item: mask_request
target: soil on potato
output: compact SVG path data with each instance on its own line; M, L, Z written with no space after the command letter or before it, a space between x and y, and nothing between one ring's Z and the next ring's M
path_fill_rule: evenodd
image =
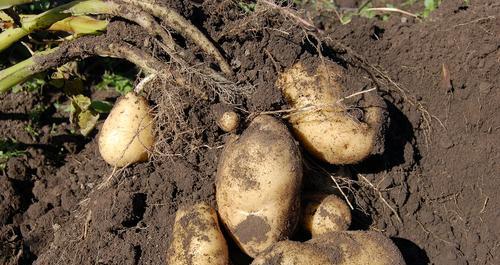
M352 229L371 229L392 237L408 264L500 264L499 180L500 110L500 4L494 0L478 0L465 7L463 0L447 0L423 22L393 14L387 22L357 18L347 25L340 25L332 14L316 14L314 21L333 41L342 43L366 59L366 63L379 67L432 115L431 131L420 112L405 100L389 82L379 84L389 110L390 124L386 131L385 146L380 153L352 168L361 184L367 179L378 188L385 201L368 188L358 197ZM109 186L97 188L114 170L99 157L95 135L87 138L70 134L67 118L54 116L54 107L35 112L38 106L51 106L63 96L55 91L43 91L42 96L25 92L0 95L0 137L15 139L17 147L26 151L19 156L9 159L0 176L0 264L164 264L176 210L182 205L204 200L215 206L214 183L217 162L226 136L216 125L214 113L225 107L214 101L200 101L194 92L186 91L184 112L192 128L205 128L198 133L199 145L188 142L171 146L172 154L148 163L135 165L116 173ZM278 73L298 60L318 55L315 46L306 40L300 27L271 10L256 18L244 13L234 1L179 1L165 3L180 12L213 40L229 59L236 73L235 81L252 84L255 89L249 97L238 100L240 110L256 111L284 109L286 105L274 84ZM325 54L354 74L368 75L358 68L345 62L334 50L324 49ZM373 83L354 75L348 83L360 90ZM203 58L203 53L186 41L184 45L193 47L193 62ZM143 36L131 34L127 42L146 43ZM94 92L94 98L117 97ZM245 259L235 254L234 263L238 264ZM134 33L136 25L124 25ZM342 1L348 7L357 1ZM38 115L34 125L33 115Z

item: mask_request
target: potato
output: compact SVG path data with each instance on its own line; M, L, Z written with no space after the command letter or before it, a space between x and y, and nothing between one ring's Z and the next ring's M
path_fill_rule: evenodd
M314 238L304 243L299 243L295 242L291 243L279 242L260 255L253 261L252 265L288 265L311 264L338 265L404 265L405 261L398 249L391 240L380 233L371 231L344 231L325 234L317 238Z
M404 265L405 262L399 250L391 240L380 232L370 231L344 231L340 232L337 232L325 234L319 237L310 240L305 243L330 251L340 251L339 260L336 264L343 265L363 265L367 264L378 265Z
M206 203L198 203L189 207L179 209L176 215L173 231L173 238L167 252L167 264L172 265L189 265L193 264L208 265L224 265L229 264L228 247L224 237L219 227L217 214L215 210Z
M362 112L361 122L347 113L347 106L339 101L347 90L340 84L339 79L342 74L341 68L331 62L316 60L311 62L298 62L290 68L281 73L276 83L291 106L300 110L290 115L289 120L296 136L304 147L314 156L326 162L333 164L351 164L359 162L371 154L377 144L384 118L385 106L382 100L374 92L366 93L358 97L365 99L364 106L353 106Z
M351 223L351 214L350 209L344 201L335 195L313 194L304 196L303 210L301 217L301 225L306 231L310 232L313 238L320 236L320 235L332 232L343 231L348 229Z
M217 121L218 126L224 131L227 132L231 132L237 129L239 125L239 118L238 114L233 111L225 111Z
M146 161L148 158L148 150L154 145L153 124L153 120L150 108L146 100L132 91L119 99L111 111L104 123L98 139L99 150L102 157L109 164L115 166L120 167L137 162Z
M270 116L262 115L256 117L242 134L228 142L219 161L216 180L216 198L221 219L240 248L250 256L254 257L277 241L285 239L293 232L298 222L300 201L299 196L302 178L302 168L300 152L293 138L284 124Z
M298 242L288 241L281 241L276 243L270 248L254 259L251 265L322 265L335 264L336 256L337 252L329 253L312 245Z

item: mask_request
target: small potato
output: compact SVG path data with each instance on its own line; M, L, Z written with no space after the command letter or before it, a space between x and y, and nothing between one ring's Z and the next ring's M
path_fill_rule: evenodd
M228 247L223 235L219 227L217 214L214 209L205 203L198 203L192 206L178 210L175 220L173 231L173 238L167 253L167 265L190 265L194 264L205 265L225 265L229 264Z
M218 126L224 131L227 132L231 132L237 129L239 125L239 118L238 114L233 111L227 111L222 114L222 115L217 121Z
M107 163L114 166L121 167L133 163L144 161L148 160L148 150L154 145L153 124L153 120L150 108L146 100L132 91L119 99L111 111L104 123L98 139L99 150L102 157Z
M377 145L383 122L385 105L381 99L374 92L366 93L359 97L365 99L364 106L346 106L339 100L345 96L345 88L339 83L339 77L343 74L341 68L333 63L326 61L316 60L305 63L298 62L279 76L276 84L281 90L289 104L294 108L302 110L291 114L289 120L293 128L294 133L306 150L316 157L331 164L351 164L359 162L372 153ZM346 111L348 107L357 109L361 117L355 118Z
M288 265L311 264L334 265L404 265L405 262L400 252L390 239L378 232L366 231L344 231L326 234L303 243L284 241L277 243L257 257L253 261L252 265Z
M299 196L302 179L302 166L300 152L294 140L285 125L271 116L262 115L255 118L241 136L235 138L227 144L219 161L216 180L216 198L221 219L240 248L250 256L254 257L274 243L289 237L298 223L300 204Z
M315 194L313 195L308 195L304 196L305 203L303 203L304 207L302 212L301 221L301 225L306 231L310 232L313 238L317 237L324 234L332 232L344 231L348 229L351 223L351 211L347 204L340 198L334 195Z

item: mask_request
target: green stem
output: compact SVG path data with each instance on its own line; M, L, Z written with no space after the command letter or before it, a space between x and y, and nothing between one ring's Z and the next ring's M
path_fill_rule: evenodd
M25 4L34 2L32 1L34 0L2 0L0 4L0 10L8 8L12 6Z
M37 53L32 57L1 71L0 72L0 93L6 92L8 89L17 84L25 81L34 74L38 72L34 67L36 63L33 58L38 55L47 55L57 50L57 48L53 48L55 49L51 49L41 52Z
M16 28L8 29L0 33L0 52L4 50L20 39L34 31L47 28L56 22L71 16L73 15L100 14L109 14L115 11L118 6L112 2L107 2L100 0L77 0L64 5L59 6L33 17L28 18L21 21L22 27L20 28Z

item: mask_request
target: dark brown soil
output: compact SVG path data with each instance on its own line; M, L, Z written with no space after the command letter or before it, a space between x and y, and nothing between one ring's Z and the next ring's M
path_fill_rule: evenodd
M394 240L408 264L500 264L500 217L499 212L500 162L500 21L500 4L495 0L478 0L465 7L462 0L448 0L424 22L394 15L386 22L355 17L350 24L342 26L331 16L320 16L313 21L334 41L348 46L370 64L380 68L428 110L433 117L430 131L420 111L413 106L388 82L379 82L379 88L388 106L390 120L383 152L350 169L361 184L367 180L376 185L394 212L380 199L378 193L360 184L351 228L380 231ZM0 177L0 264L164 264L176 210L182 205L204 200L215 206L214 179L218 158L226 135L216 125L212 109L222 109L217 100L201 101L186 92L184 112L191 127L203 128L195 137L200 140L194 149L192 140L171 146L173 155L130 167L115 174L110 186L98 189L98 185L112 173L112 169L99 156L94 134L87 138L70 134L67 118L60 116L52 105L63 97L58 91L48 90L40 94L24 93L0 95L0 137L16 139L18 149L26 150L21 156L10 159ZM270 9L257 17L244 14L233 1L167 1L219 45L235 70L234 81L251 84L256 88L251 96L237 99L242 116L254 111L281 109L287 107L274 84L278 73L298 60L317 55L314 38L310 43L298 25ZM347 73L382 80L370 75L359 65L351 64L352 53L324 47L322 53L346 69ZM204 61L203 53L181 37L175 36L194 52L193 62ZM34 115L36 105L52 106ZM443 67L449 71L449 78L443 78ZM132 36L128 43L140 43ZM35 128L37 135L26 128Z

